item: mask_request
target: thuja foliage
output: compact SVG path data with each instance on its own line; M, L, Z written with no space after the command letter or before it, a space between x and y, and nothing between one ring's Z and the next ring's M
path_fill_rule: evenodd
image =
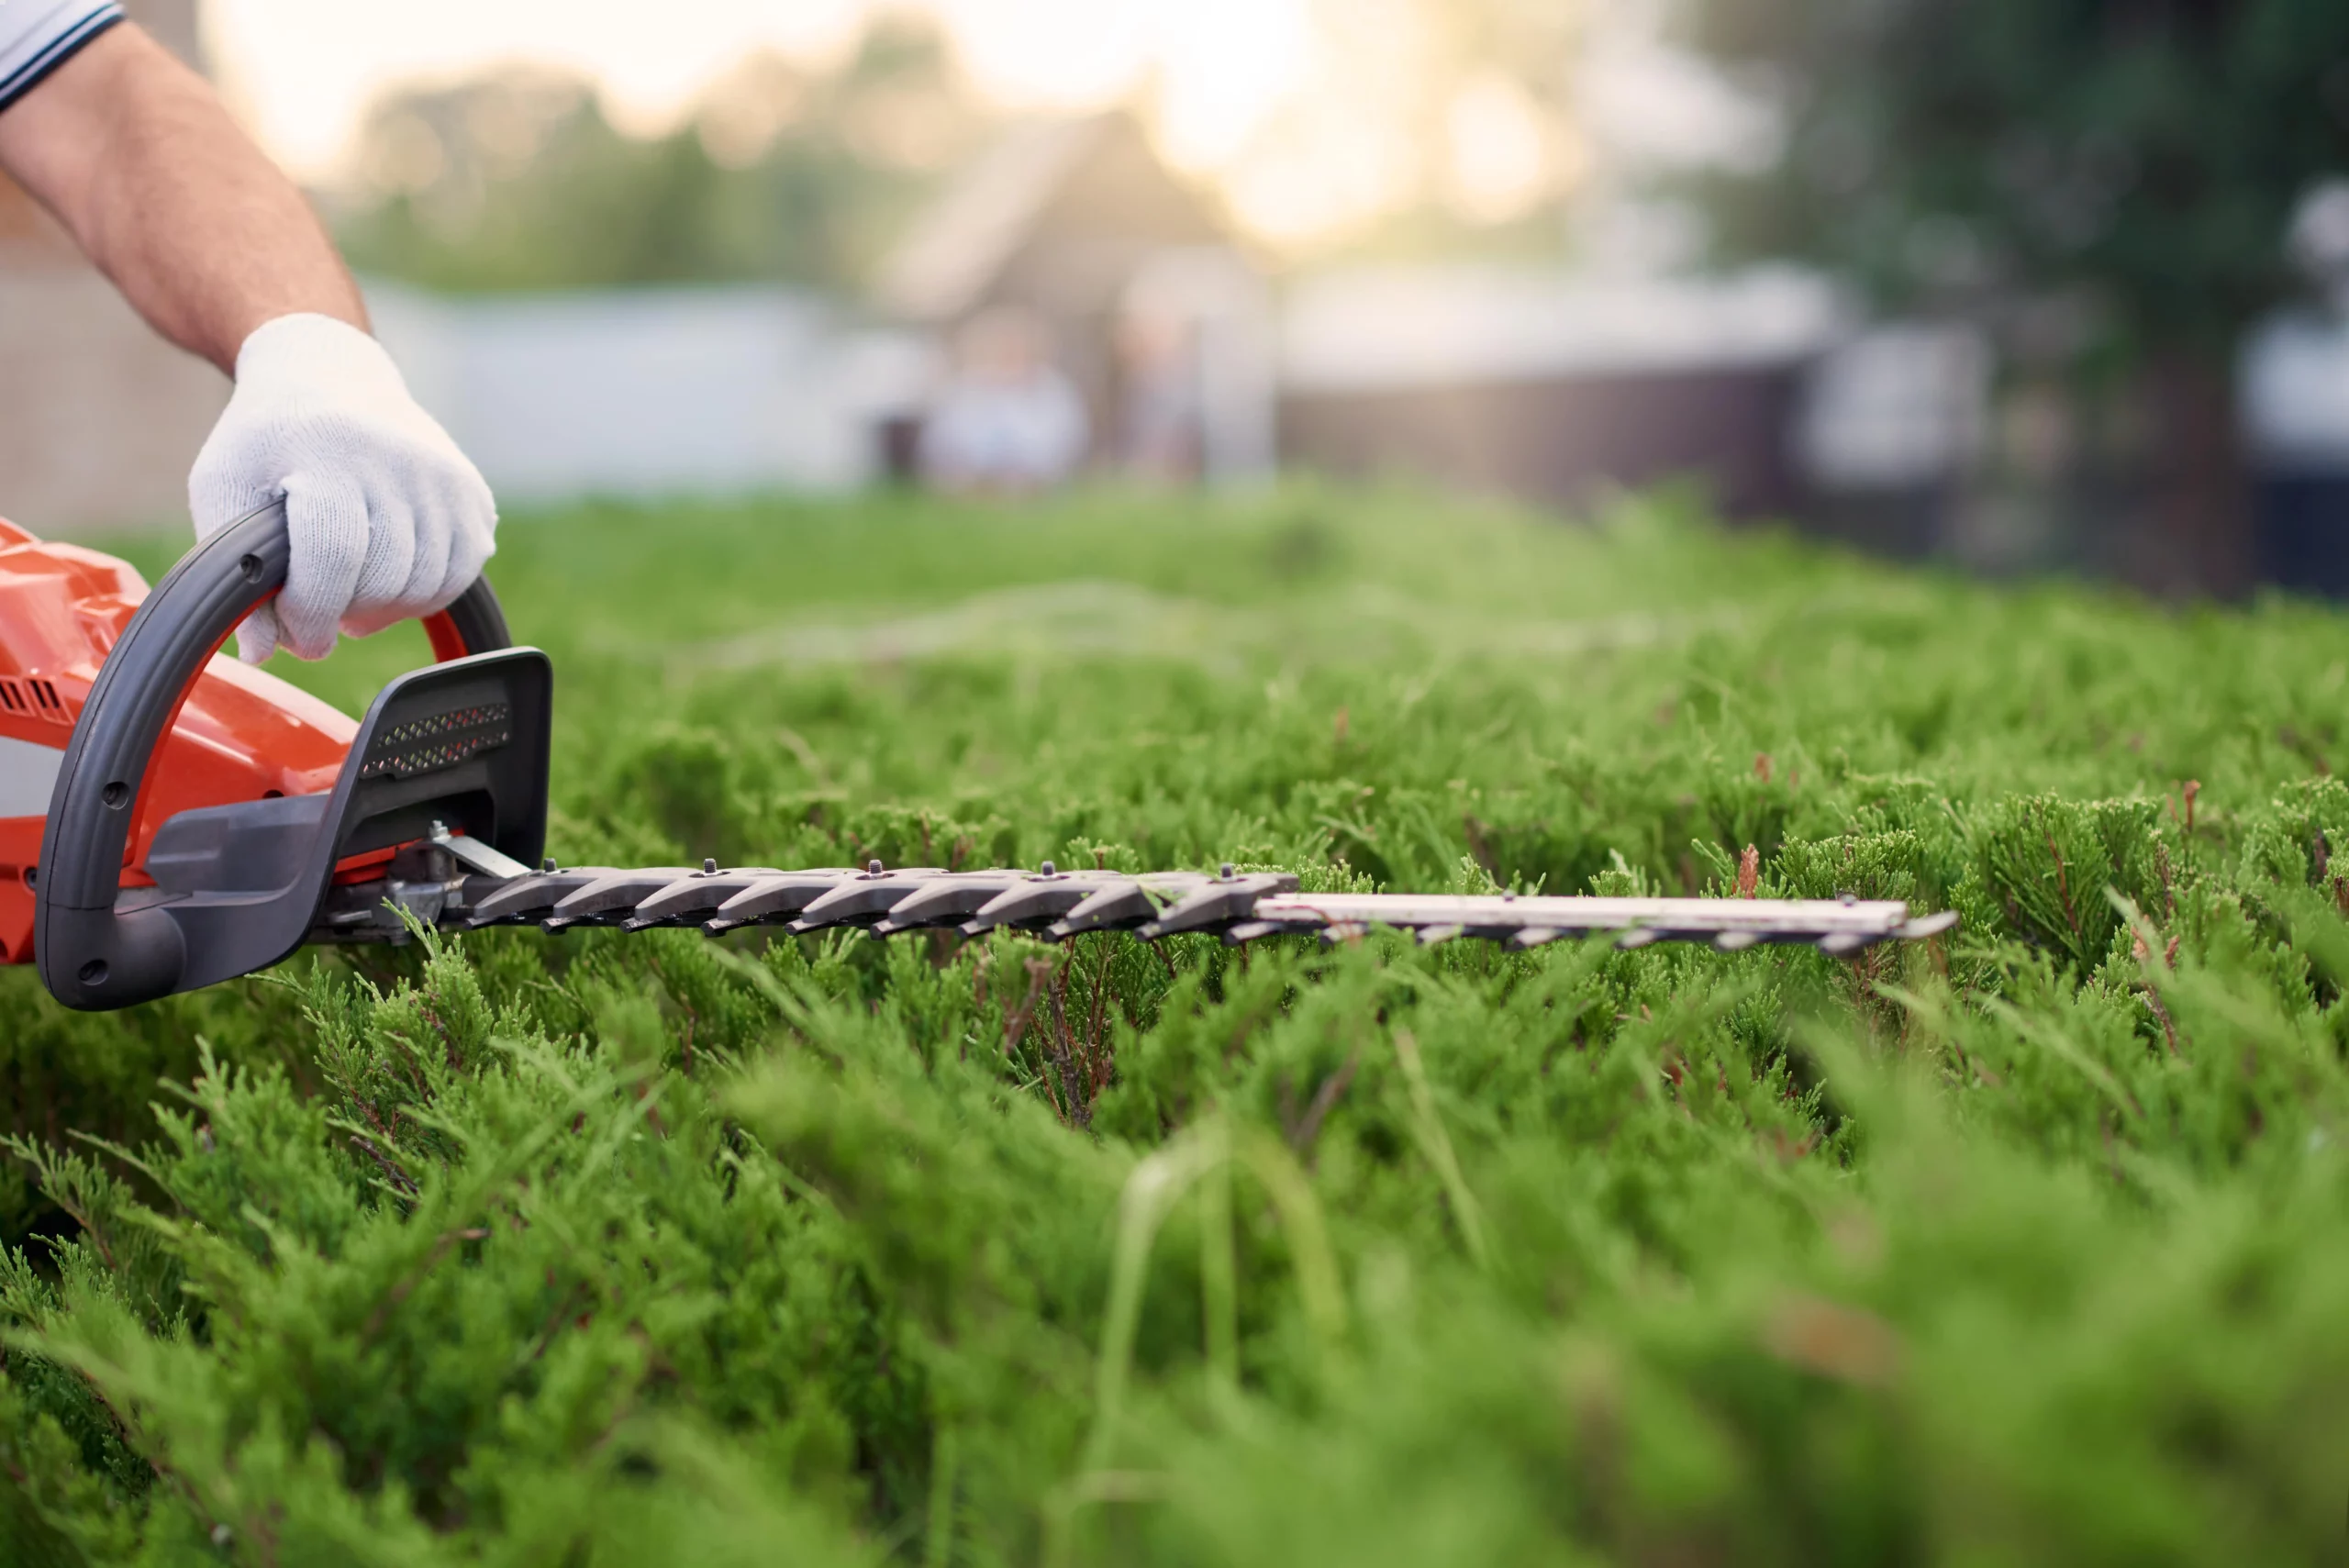
M496 573L516 625L558 657L556 851L569 861L1287 865L1315 885L1898 897L1965 917L1954 937L1840 962L1806 951L1275 944L985 941L495 932L324 956L133 1014L67 1017L17 971L0 991L13 1242L0 1273L0 1544L32 1563L2300 1562L2335 1546L2349 1475L2349 788L2340 781L2349 620L2298 604L2180 614L2065 587L1984 588L1709 530L1659 501L1572 528L1408 495L1289 491L1215 506L1116 495L1003 512L903 502L569 513L509 522ZM300 678L352 703L406 653L372 643Z

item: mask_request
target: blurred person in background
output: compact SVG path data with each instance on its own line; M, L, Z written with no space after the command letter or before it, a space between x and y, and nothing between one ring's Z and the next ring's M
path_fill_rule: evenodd
M284 590L239 628L239 653L257 663L279 645L307 660L325 657L340 630L362 636L445 606L472 584L494 549L495 505L485 482L437 422L410 398L399 372L373 339L357 286L303 195L232 120L210 85L105 0L0 0L0 166L47 208L157 333L233 377L236 389L189 474L189 500L199 540L275 498L284 500L292 548Z
M1120 316L1117 336L1120 392L1119 406L1119 462L1127 475L1153 484L1181 485L1196 483L1202 474L1205 411L1195 324L1172 310L1130 308Z
M1052 360L1047 328L1032 312L1006 306L976 314L956 336L953 370L925 419L920 440L920 463L925 479L952 493L1024 495L1058 485L1074 475L1085 454L1090 431L1084 403L1072 381Z

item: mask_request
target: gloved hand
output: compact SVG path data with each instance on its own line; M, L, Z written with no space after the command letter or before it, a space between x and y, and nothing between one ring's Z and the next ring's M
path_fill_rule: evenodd
M357 637L445 606L472 584L495 549L495 504L483 477L439 424L413 400L390 357L370 335L326 315L296 314L272 319L248 335L238 354L234 394L189 473L190 505L199 541L281 495L285 499L291 550L286 584L273 604L255 611L239 629L239 654L257 664L279 645L309 661L328 656L340 629Z

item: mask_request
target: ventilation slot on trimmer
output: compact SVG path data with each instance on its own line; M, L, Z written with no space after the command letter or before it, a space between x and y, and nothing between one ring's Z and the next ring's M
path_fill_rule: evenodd
M53 684L45 679L32 678L28 681L35 705L46 719L61 724L70 722L63 705Z
M17 681L10 679L0 679L0 713L22 717L28 716L31 710L24 691Z

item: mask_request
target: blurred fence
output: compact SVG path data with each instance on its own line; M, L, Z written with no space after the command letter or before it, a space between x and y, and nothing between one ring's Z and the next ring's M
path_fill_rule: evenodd
M862 483L874 467L870 435L853 392L857 344L820 297L769 287L619 290L574 295L446 299L378 283L366 289L379 335L403 368L415 394L473 457L501 497L527 502L602 492L630 495L838 489Z

